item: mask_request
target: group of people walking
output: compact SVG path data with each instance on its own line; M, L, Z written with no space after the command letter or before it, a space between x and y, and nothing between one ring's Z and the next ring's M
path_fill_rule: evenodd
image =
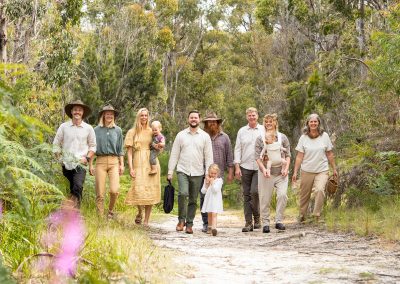
M262 228L263 233L270 233L270 207L273 191L276 190L277 201L274 227L278 230L285 230L283 219L287 201L288 176L291 157L290 143L286 135L278 131L278 118L276 114L268 114L263 117L263 126L258 123L258 111L254 108L247 108L246 113L247 124L238 131L235 146L233 152L229 136L221 130L223 120L214 113L210 113L202 120L198 111L190 111L188 117L188 127L178 133L174 140L168 165L168 180L172 180L175 170L178 181L178 223L175 230L192 234L199 192L203 226L202 231L217 236L217 215L223 211L222 190L226 171L226 182L230 183L235 178L241 181L244 200L244 210L245 224L241 232L247 232ZM88 164L90 174L95 176L96 198L96 205L99 215L104 216L104 202L106 178L109 177L110 199L107 216L112 219L119 190L119 177L124 171L124 149L126 149L131 185L126 197L125 203L139 207L134 223L148 225L152 206L160 202L161 195L160 174L160 167L157 156L165 146L165 137L161 134L162 127L160 121L154 121L150 124L149 112L146 108L138 109L134 126L127 133L124 141L121 129L114 122L119 113L110 105L104 107L99 113L99 123L94 129L82 120L91 113L90 108L78 99L65 106L65 113L72 119L60 125L54 140L55 152L62 163L63 174L69 180L71 196L78 206L82 198L82 191ZM321 214L325 195L324 189L329 175L329 163L332 168L333 174L337 176L332 144L327 133L323 131L319 116L313 113L307 119L305 128L296 148L297 154L291 182L297 182L297 174L301 168L300 199L300 222L306 219L311 192L315 191L316 199L313 214L317 220ZM204 127L200 128L201 121Z

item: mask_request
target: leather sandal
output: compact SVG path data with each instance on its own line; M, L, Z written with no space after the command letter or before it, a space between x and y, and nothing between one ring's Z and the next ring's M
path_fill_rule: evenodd
M137 214L135 218L135 223L137 224L141 224L142 222L142 216L139 214Z

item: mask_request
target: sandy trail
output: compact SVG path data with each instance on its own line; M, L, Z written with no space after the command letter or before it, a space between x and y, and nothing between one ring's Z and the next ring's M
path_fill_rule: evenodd
M200 216L196 216L193 235L174 231L177 220L176 216L169 216L161 222L154 225L150 231L150 236L157 245L174 251L178 253L174 259L175 263L183 268L177 275L177 282L190 283L400 283L400 249L398 245L387 246L383 247L377 238L360 238L350 234L344 234L330 233L311 225L287 224L286 232L279 232L273 228L269 234L263 234L260 229L250 233L241 233L242 220L233 212L227 211L219 217L218 237L213 237L201 232L201 221Z

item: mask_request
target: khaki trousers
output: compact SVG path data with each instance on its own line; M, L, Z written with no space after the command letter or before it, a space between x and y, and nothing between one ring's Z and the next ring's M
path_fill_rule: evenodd
M320 216L323 207L325 195L325 186L327 182L329 175L329 171L325 171L320 173L312 173L301 171L300 196L300 215L304 218L307 214L310 198L312 191L314 191L315 195L315 201L313 215L316 216Z
M264 177L261 171L259 171L258 176L258 189L260 204L260 213L262 222L264 226L270 226L270 205L272 196L274 189L276 189L277 195L277 200L275 222L278 223L282 223L284 216L284 210L285 210L288 198L287 196L288 180L288 176L284 177L280 175L272 175L268 178Z
M120 185L119 170L119 157L115 156L97 156L96 162L95 173L96 202L96 206L99 214L104 215L104 199L106 188L106 179L108 175L109 181L110 200L109 207L109 211L112 212L114 208L117 198Z

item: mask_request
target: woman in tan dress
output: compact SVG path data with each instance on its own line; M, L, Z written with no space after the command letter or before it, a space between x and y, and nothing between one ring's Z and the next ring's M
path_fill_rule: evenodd
M128 164L131 178L131 187L127 194L125 202L129 205L138 206L138 213L135 219L135 223L140 224L142 220L142 207L144 206L145 212L144 225L148 225L152 207L152 205L159 203L161 196L160 173L160 166L157 160L157 174L149 175L150 169L150 164L149 160L150 154L150 146L153 137L151 129L149 125L149 111L145 108L140 108L136 116L134 127L129 130L125 138L125 147L127 148Z

